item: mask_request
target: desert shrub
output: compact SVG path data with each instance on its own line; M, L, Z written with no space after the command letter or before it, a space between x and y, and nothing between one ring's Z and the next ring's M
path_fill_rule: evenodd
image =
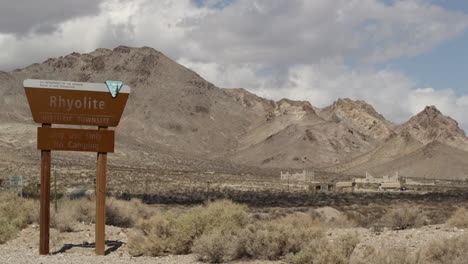
M28 185L24 186L23 191L23 195L25 198L38 199L40 198L40 187L39 183L29 183Z
M335 242L341 251L342 255L347 259L349 259L354 251L357 245L359 244L360 240L357 234L358 233L349 232L339 237Z
M468 255L468 234L464 234L459 236L451 238L433 240L421 246L415 254L411 254L406 247L395 247L391 248L383 247L376 248L368 245L361 249L358 254L353 254L350 263L355 264L373 263L378 264L443 264L447 263L456 264L462 264L467 263Z
M31 200L21 198L14 192L5 192L0 194L0 217L10 220L18 219L19 223L19 227L24 228L28 224L32 223L34 219L33 218L33 210L35 206L35 202Z
M353 252L359 241L358 237L356 233L346 233L340 237L335 241L331 242L324 238L316 240L312 240L309 245L299 252L295 254L289 254L286 259L289 263L298 264L306 264L313 263L324 264L328 263L343 264L348 263L349 259Z
M34 201L18 197L17 193L13 192L2 192L0 195L0 244L5 242L13 238L18 232L29 224L33 222L34 218Z
M311 213L312 215L319 218L322 222L326 223L328 226L333 227L341 227L347 225L346 222L347 222L346 217L343 213L336 209L331 207L323 207L312 210Z
M325 237L323 227L316 222L310 215L300 213L291 215L269 222L258 222L250 225L240 231L235 239L232 239L233 243L231 247L233 248L233 259L246 258L275 260L290 253L296 253L302 250L312 241L321 239Z
M138 231L129 235L129 240L128 245L129 253L133 256L139 256L143 255L154 256L160 256L172 252L174 248L173 238L176 227L175 221L170 220L166 215L156 215L149 219L140 221L137 225Z
M463 228L464 228L468 227L468 211L467 209L462 207L463 208L459 208L447 221L447 225L454 227Z
M70 199L64 198L59 201L58 211L52 210L51 226L63 232L67 232L74 231L74 227L78 222L90 224L95 222L95 211L96 209L95 200L87 198L77 199ZM134 199L130 201L125 201L109 198L106 202L106 224L122 227L132 227L141 219L147 219L155 212L147 205L143 204L140 200Z
M106 202L106 224L111 225L122 227L132 227L136 224L138 220L143 219L149 219L152 214L154 210L153 210L147 205L142 203L141 200L135 199L128 201L124 201L113 198L109 198Z
M382 217L387 211L385 207L381 205L377 204L370 204L368 205L351 205L344 208L340 209L346 217L348 219L355 224L360 227L369 228L373 227Z
M51 227L56 229L60 231L61 232L70 232L75 231L75 227L78 222L75 215L73 211L67 208L61 208L56 211L55 210L51 210L51 221L50 223Z
M58 211L52 210L53 218L51 223L54 227L58 227L55 225L62 225L61 221L62 222L71 222L68 224L73 224L77 222L85 223L90 224L95 222L95 202L91 200L87 199L74 199L72 200L65 198L58 201ZM63 223L64 226L68 223Z
M291 254L287 256L287 262L295 264L307 264L311 263L324 264L329 263L340 264L344 264L347 262L345 256L343 255L338 247L327 240L323 239L324 240L314 241L307 246L307 248L295 254Z
M416 257L416 263L421 264L425 263L438 264L443 264L447 263L456 264L460 264L467 263L468 255L468 234L464 234L453 238L441 239L433 240L426 244L417 252Z
M58 205L57 212L54 207L51 207L51 227L56 229L62 232L70 232L75 231L75 227L79 222L86 223L94 223L95 219L95 206L91 200L87 199L78 199L72 200L65 198L59 200Z
M73 200L68 200L71 209L74 210L77 221L84 223L95 223L96 213L95 200L92 200L85 198L81 199Z
M2 244L15 237L16 235L20 230L21 223L19 219L14 219L0 218L0 244Z
M368 245L364 245L361 249L358 254L353 254L350 260L349 264L365 264L369 263L378 264L416 264L415 260L412 254L410 254L407 248L403 247L383 247L377 248L373 246Z
M241 252L246 255L244 257L273 260L285 255L295 248L298 241L296 239L292 238L293 234L288 232L294 230L289 230L284 226L271 223L266 223L264 224L259 224L251 225L241 232L237 246L236 252ZM238 258L242 257L239 253Z
M395 230L403 230L408 228L419 227L425 224L427 220L420 208L416 206L402 205L403 206L392 208L382 217L381 222L384 226L389 227Z
M216 262L246 258L257 259L276 260L290 253L297 253L306 247L311 241L324 239L325 237L322 227L315 226L309 215L303 214L299 214L295 216L289 216L269 222L257 222L249 225L241 229L231 230L216 229L212 232L203 235L195 241L191 251L198 255L202 261Z
M236 250L232 246L232 239L237 236L232 232L220 229L217 229L205 234L204 234L199 238L195 241L191 251L199 256L199 260L206 262L215 263L219 263L224 261L228 261L234 258L235 252L232 250Z
M190 252L195 240L205 234L207 234L216 229L225 230L235 230L247 225L248 219L245 206L223 200L210 203L205 206L196 206L184 212L178 212L174 210L153 217L149 219L140 221L137 225L137 232L130 235L128 245L130 253L135 256L142 255L149 255L156 256L170 253L177 254L184 254Z
M448 203L441 206L440 204L432 205L424 205L423 209L425 217L427 218L430 225L441 224L446 223L448 220L454 213L457 209L457 208L450 203Z

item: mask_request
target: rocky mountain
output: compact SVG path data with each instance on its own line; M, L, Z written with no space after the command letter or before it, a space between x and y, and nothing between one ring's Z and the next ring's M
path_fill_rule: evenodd
M457 121L449 117L445 116L434 106L427 106L423 111L413 117L407 122L397 128L396 132L406 132L416 139L424 144L427 144L436 141L449 145L453 147L468 151L468 140L463 130L458 125Z
M395 126L394 124L384 118L381 114L377 113L373 107L362 100L355 101L345 98L347 99L339 99L332 104L331 106L327 107L320 111L320 115L325 119L331 121L342 122L356 131L371 138L380 140L386 138L392 134L392 131Z
M334 172L338 172L350 174L362 174L367 172L378 175L399 171L401 175L410 177L429 178L460 179L465 179L468 175L468 155L467 140L463 130L459 128L457 122L449 117L443 115L438 109L433 106L428 106L422 111L403 124L395 127L390 136L385 139L382 144L374 150L348 162L326 169Z
M120 164L168 169L209 170L267 168L318 168L343 173L359 174L369 170L378 171L393 170L396 166L408 167L407 172L419 176L421 172L411 170L413 162L425 160L423 153L431 152L434 158L442 159L442 153L455 153L462 156L468 151L467 138L454 119L443 116L435 107L429 107L404 124L397 126L386 119L365 102L348 99L339 99L329 106L319 110L308 102L283 99L277 102L259 97L243 89L221 89L206 81L196 73L176 63L161 53L149 47L135 48L121 46L111 50L102 48L87 54L74 53L58 58L53 58L10 72L0 72L0 121L5 125L0 128L0 149L5 153L15 153L16 160L27 159L22 153L32 153L35 147L34 126L22 86L23 79L44 79L89 82L103 82L109 79L121 80L132 87L132 92L117 132L117 153L110 159ZM451 164L462 168L458 177L468 176L468 167L463 163ZM398 162L411 156L411 164Z

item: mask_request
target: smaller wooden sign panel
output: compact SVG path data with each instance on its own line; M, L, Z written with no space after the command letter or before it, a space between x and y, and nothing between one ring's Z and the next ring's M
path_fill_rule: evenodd
M113 130L91 130L73 129L61 128L39 127L38 130L38 139L37 143L38 149L45 150L77 151L98 152L114 152L114 140L115 136Z

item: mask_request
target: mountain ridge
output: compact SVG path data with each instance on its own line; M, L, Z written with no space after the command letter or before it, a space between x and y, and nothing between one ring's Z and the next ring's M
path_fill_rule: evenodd
M445 116L434 107L428 107L401 125L397 125L387 120L370 105L361 100L338 99L331 105L320 109L313 106L307 101L297 101L286 99L275 101L260 97L242 88L222 89L205 80L195 72L176 63L162 53L150 47L136 48L120 46L113 49L99 49L87 54L72 53L62 57L49 59L11 72L0 72L0 119L31 124L31 116L22 87L22 80L29 78L89 82L102 82L108 79L119 79L132 86L132 93L117 132L117 143L138 151L198 159L223 161L263 168L320 168L345 173L362 173L362 168L369 168L386 164L416 152L435 141L450 148L434 148L434 151L456 148L458 154L468 152L468 138L455 120ZM389 158L382 153L391 153Z

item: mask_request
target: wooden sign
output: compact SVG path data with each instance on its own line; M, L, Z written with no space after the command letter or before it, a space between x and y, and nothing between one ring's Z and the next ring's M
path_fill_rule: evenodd
M113 81L109 80L105 83L89 83L47 80L24 80L24 86L34 121L38 123L42 123L42 127L38 128L38 147L41 151L41 180L40 203L40 233L39 254L44 255L49 254L50 208L50 186L51 150L78 151L88 151L97 152L96 191L96 206L95 251L97 255L105 255L105 211L106 189L107 152L114 152L114 131L106 129L110 126L118 126L121 117L131 89L120 81ZM60 124L98 126L98 130L58 128L51 128L51 124Z
M79 151L98 152L114 152L114 131L110 130L90 130L76 129L56 128L38 127L38 138L37 145L38 149L45 150Z
M92 126L117 126L121 117L131 89L125 85L121 88L118 95L114 98L107 87L105 83L89 83L48 80L33 80L29 79L24 81L24 87L29 103L32 112L33 120L38 123L59 124L85 125Z

